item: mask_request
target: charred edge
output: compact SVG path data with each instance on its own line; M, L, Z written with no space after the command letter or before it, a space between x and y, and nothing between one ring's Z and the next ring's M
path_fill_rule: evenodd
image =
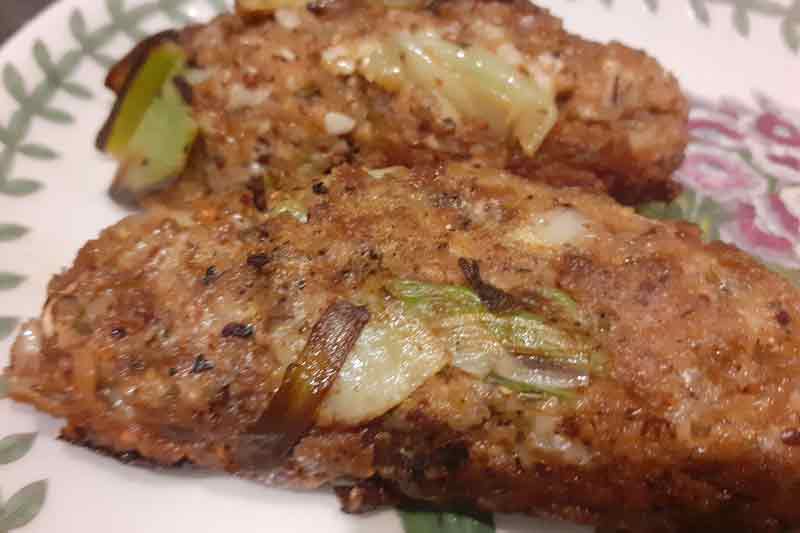
M306 5L306 9L311 13L318 16L324 15L333 10L336 5L342 3L340 0L313 0Z
M253 206L260 212L266 212L267 208L266 195L266 190L263 179L259 177L254 177L248 181L247 188L251 193L253 197Z
M511 295L482 280L478 261L464 258L460 258L458 263L467 282L479 297L484 305L492 312L506 312L514 310L520 307L520 303Z
M216 267L212 265L208 267L201 281L202 281L203 285L208 286L212 285L214 282L220 278L222 274L218 271Z
M180 35L176 30L168 30L149 37L140 43L126 56L111 69L106 79L106 86L117 94L117 98L107 119L96 138L96 149L104 151L115 122L124 101L124 97L135 79L134 73L140 70L146 60L151 49L163 43L170 41L178 43Z
M263 9L256 7L249 7L241 0L235 0L234 10L235 14L244 20L248 24L258 24L273 16L273 10L267 9Z
M192 87L186 79L182 76L176 76L173 80L173 84L181 96L183 100L187 105L191 105L193 102L193 92Z
M252 325L239 323L229 323L222 329L221 335L226 338L231 337L243 338L244 339L251 337L254 333L254 328Z
M342 511L349 514L364 514L384 507L413 506L413 502L401 493L395 490L380 478L374 477L357 483L351 486L340 486L333 489L340 503Z
M155 34L138 43L126 56L110 68L105 80L105 86L114 92L119 95L125 86L129 78L131 73L137 70L133 67L141 64L142 58L147 56L149 51L154 48L165 42L171 41L178 43L180 36L179 32L175 30L168 30Z
M119 205L133 209L140 207L140 197L128 187L123 184L125 183L124 174L127 172L126 163L122 162L120 165L109 189L108 193L112 200ZM103 151L103 147L98 145L98 149ZM107 124L113 123L113 119L112 121ZM105 134L101 131L101 135Z
M260 270L270 262L270 257L266 254L254 254L247 257L246 264L258 270Z
M785 445L790 446L800 446L800 429L796 428L789 428L782 431L781 436L781 440Z
M595 533L685 533L689 532L720 533L739 532L743 531L782 532L790 530L787 526L772 518L760 519L756 525L747 518L748 504L735 497L717 511L708 514L664 509L646 511L622 510L601 514Z
M138 451L134 450L119 451L112 448L95 443L92 438L89 431L82 427L68 426L63 428L58 438L65 442L88 449L104 456L112 458L124 464L130 465L164 469L169 468L178 468L193 467L194 465L189 459L183 458L176 462L167 464L142 456Z
M659 181L651 180L645 180L633 186L631 180L625 179L625 176L601 171L598 175L605 184L608 194L624 205L629 206L634 206L645 201L660 201L668 203L678 197L683 189L680 184L672 180ZM680 160L669 166L678 167L683 159L681 155Z
M133 190L128 186L127 173L129 169L129 165L138 163L123 160L119 163L119 167L107 192L114 202L124 207L135 209L141 207L141 199L147 195L165 189L177 179L180 177L180 174L170 176L161 183L155 184L144 188L140 190ZM142 164L147 164L146 161Z
M779 325L784 326L788 326L791 322L791 316L786 310L782 309L777 313L776 312L775 318Z
M190 371L193 374L197 374L212 370L216 367L213 362L207 359L201 354L196 356Z

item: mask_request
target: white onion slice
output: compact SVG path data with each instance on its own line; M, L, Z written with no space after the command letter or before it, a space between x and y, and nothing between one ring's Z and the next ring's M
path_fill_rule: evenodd
M343 425L357 425L381 416L410 396L416 389L450 362L450 356L445 346L419 319L413 318L403 311L402 305L398 304L389 307L384 313L375 313L372 319L362 332L353 350L341 370L334 385L320 409L317 422L320 426Z
M557 248L566 244L577 245L589 236L588 219L576 210L567 208L558 208L546 212L538 216L528 224L514 230L510 235L512 239L520 243L538 247Z

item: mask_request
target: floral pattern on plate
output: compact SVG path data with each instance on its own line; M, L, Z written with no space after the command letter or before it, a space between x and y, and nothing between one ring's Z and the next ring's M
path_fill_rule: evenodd
M643 214L672 218L684 218L700 224L709 239L719 238L759 257L781 269L800 269L800 113L781 105L762 94L756 94L754 107L738 101L724 98L716 102L694 97L689 124L691 141L684 163L675 176L686 188L686 192L672 205L649 205L642 209Z
M683 165L675 177L695 194L705 197L719 205L719 219L715 222L721 239L783 268L792 269L800 268L800 113L782 106L765 95L758 94L755 99L756 105L751 107L735 100L723 99L716 103L700 99L693 102L689 127L692 142ZM692 213L684 213L692 221Z

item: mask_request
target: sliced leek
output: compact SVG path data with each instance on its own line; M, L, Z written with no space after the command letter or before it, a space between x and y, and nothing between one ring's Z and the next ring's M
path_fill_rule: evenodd
M440 115L458 122L462 117L485 122L496 135L507 135L517 140L526 154L532 156L538 149L556 122L558 114L554 93L549 84L540 82L531 75L504 61L496 54L478 45L462 47L442 38L432 31L421 31L413 33L400 32L382 41L367 40L353 45L348 59L364 77L389 91L396 92L404 88L419 88L437 100ZM325 65L335 71L336 64Z
M130 66L111 115L98 136L98 148L108 153L119 161L119 169L111 189L112 198L122 203L135 203L140 196L165 185L185 168L190 151L198 134L198 127L192 115L192 108L188 101L190 90L178 76L184 71L187 59L185 51L175 42L167 40L143 52L141 60Z
M572 397L571 390L588 385L591 373L602 371L604 357L592 344L584 331L576 329L574 317L578 315L577 306L569 296L559 290L547 288L535 292L552 301L569 320L551 322L525 309L508 312L491 312L474 291L466 287L406 280L395 280L385 285L385 289L390 295L404 303L410 312L422 317L439 337L447 340L453 354L453 365L480 377L493 376L519 385L510 388L518 392L543 394L565 398Z
M463 286L433 284L406 280L399 280L388 283L385 288L391 295L431 318L454 315L464 316L474 314L473 320L478 320L487 329L511 352L523 355L539 355L558 358L583 358L588 366L589 359L587 346L579 340L579 334L566 331L546 322L543 318L524 310L507 313L491 313L481 301L480 297L473 291Z
M575 392L563 389L541 385L536 385L526 382L506 378L497 374L490 374L490 381L515 392L523 394L542 395L547 396L547 395L559 397L560 399L572 400L576 398Z
M300 202L293 200L286 200L276 204L271 210L271 214L275 216L283 214L287 214L293 217L300 222L304 224L308 222L308 210Z

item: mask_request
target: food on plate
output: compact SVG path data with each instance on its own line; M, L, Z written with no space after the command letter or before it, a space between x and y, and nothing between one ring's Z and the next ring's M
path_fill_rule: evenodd
M596 44L564 31L560 20L526 1L450 0L436 2L345 0L302 2L295 0L242 0L235 14L222 15L209 23L158 35L141 43L111 71L106 84L118 94L118 103L103 131L120 129L115 123L144 115L144 101L129 89L150 80L148 55L156 54L170 42L188 58L166 84L160 76L151 86L169 89L172 112L180 117L182 134L170 144L160 143L158 112L146 113L155 124L142 120L139 129L160 163L150 176L139 171L142 149L109 150L105 132L97 145L121 159L121 171L115 183L116 197L131 200L167 187L144 203L178 204L213 192L220 193L256 180L318 175L343 162L375 168L467 160L557 185L576 185L606 191L624 204L673 199L679 188L669 177L681 161L687 141L687 102L674 78L647 54L616 43ZM189 121L174 89L176 82L191 109ZM187 162L185 152L196 126L200 133ZM176 183L172 179L178 162L186 168Z
M800 524L796 500L800 477L800 333L800 296L796 288L743 253L721 243L703 244L696 226L649 220L603 196L556 188L475 165L451 164L413 170L397 167L372 171L346 166L286 188L215 195L181 208L155 208L122 221L83 248L72 267L52 280L41 317L24 325L6 372L12 397L67 420L63 438L129 459L142 458L161 465L190 464L304 489L334 483L347 511L362 512L383 504L408 502L551 515L635 531L668 525L683 531L775 531Z

